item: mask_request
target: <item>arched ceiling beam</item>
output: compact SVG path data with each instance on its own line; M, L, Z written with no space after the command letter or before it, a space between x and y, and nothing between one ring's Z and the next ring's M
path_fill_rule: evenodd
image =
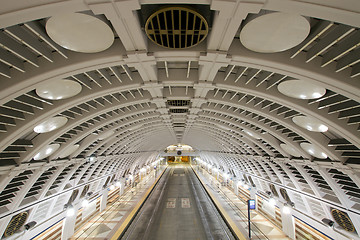
M228 53L230 54L231 58L230 64L234 65L254 68L282 74L288 76L298 79L310 81L356 101L360 103L360 95L357 93L360 92L360 83L353 78L350 77L349 72L345 71L335 73L335 67L331 64L325 67L321 67L321 61L313 61L307 64L303 57L298 57L291 59L289 52L274 53L268 54L263 54L254 52L247 49L243 46L238 39L234 39Z
M139 119L133 120L134 119L129 120L121 121L121 124L114 125L114 126L107 129L107 131L113 130L124 126L129 125L135 122L141 121L146 122L150 119L158 116L158 114L157 113L153 113L154 108L148 107L144 109L146 110L126 112L124 115L118 116L116 115L112 117L106 119L105 121L97 122L90 128L86 131L82 131L81 133L74 136L64 143L62 144L57 153L56 152L53 156L54 159L58 158L62 151L67 149L66 148L75 144L81 140L88 136L90 137L90 133L91 133L103 127L122 119L126 119L128 117L139 114L145 114L144 116ZM79 152L80 152L88 146L82 146L83 144L82 143L79 149L78 148ZM134 126L142 124L142 122L139 122ZM73 156L77 156L74 154L70 155ZM93 138L92 141L96 141Z
M66 128L60 128L51 132L41 134L32 141L34 146L34 147L30 149L26 153L21 155L19 162L30 160L39 150L62 135L65 132L75 127L84 122L109 111L113 110L130 105L139 104L149 100L145 94L144 97L140 97L132 99L128 99L127 101L119 102L117 104L113 104L105 103L104 107L84 113L81 117L78 117L74 119L69 120L65 127ZM37 119L33 120L38 123ZM32 124L28 122L28 123L24 125ZM30 127L31 130L34 127Z
M329 127L330 131L332 131L340 136L342 136L359 148L360 148L360 138L359 133L356 126L352 125L348 125L346 121L339 119L334 115L329 115L327 109L319 109L315 104L309 105L306 101L292 98L280 95L276 88L267 89L263 86L255 87L253 82L246 85L244 82L240 81L231 85L229 80L225 82L221 80L222 78L218 76L215 86L228 91L233 91L233 92L250 94L254 96L258 97L277 103L290 109L296 110L298 112L307 116L313 117L319 120ZM208 95L210 97L215 96L209 92ZM225 96L224 98L229 98L229 96ZM216 97L219 99L221 97Z
M280 134L261 121L256 121L247 115L246 116L241 114L234 114L234 112L226 111L222 109L216 108L210 108L204 107L203 110L212 111L210 112L222 114L236 119L240 119L252 124L264 130L269 133L273 136L277 138L275 142L273 138L268 138L266 135L262 136L265 141L269 141L269 144L271 141L271 145L285 156L289 156L289 154L284 152L280 147L280 143L279 140L298 150L302 155L303 157L307 158L311 158L309 154L304 153L302 149L300 146L281 134ZM212 118L215 118L222 121L226 121L230 124L232 124L241 128L256 132L255 130L244 125L240 125L237 121L229 120L224 119L226 118L215 116L217 115L211 115ZM202 115L204 114L200 114L200 116Z
M105 148L101 151L106 151L110 146L106 146L106 144L111 142L111 145L115 144L120 142L120 144L122 143L126 144L126 142L128 143L134 139L138 139L143 137L148 134L156 135L158 130L163 129L163 127L161 121L156 121L158 122L153 122L151 128L150 126L142 128L143 129L138 129L132 132L128 132L122 135L115 135L109 138L104 140L96 146L91 149L88 153L89 156L96 151L101 148L103 147ZM144 149L142 150L146 150L148 149Z
M73 107L102 96L118 93L123 91L127 91L131 89L137 89L140 87L140 83L135 83L131 82L130 84L124 85L117 84L107 85L103 87L94 87L93 91L88 89L83 89L81 93L74 97L58 101L54 101L53 105L47 105L41 110L34 110L35 115L28 115L25 122L18 120L15 123L19 122L18 126L13 127L9 126L6 133L1 133L0 137L1 136L5 136L0 139L0 151L4 150L5 147L9 145L13 142L21 137L24 133L29 131L29 129L33 129L35 126L51 117L56 115ZM120 106L125 106L142 102L146 100L148 101L152 98L145 92L143 96L139 96L134 102L134 98L124 99L116 104L110 104L105 101L105 105L108 106L108 111L111 109L115 109ZM93 114L95 114L98 110L98 109L90 111L93 113L92 117L97 116ZM98 115L107 112L103 111L98 113ZM107 110L107 108L103 108L103 110Z
M90 54L86 54L74 52L69 52L68 58L66 59L60 56L54 56L54 61L50 62L46 61L40 62L40 67L29 66L24 73L16 72L15 71L10 80L0 76L1 84L2 95L0 99L0 106L11 100L36 88L39 83L48 80L57 80L67 78L82 73L104 68L126 64L124 61L124 57L126 53L120 41L115 39L114 44L108 49L102 52Z
M259 147L270 156L274 155L275 154L268 149L262 144L255 139L248 136L242 132L241 132L236 128L230 127L229 125L229 129L233 131L232 132L226 131L223 130L218 127L215 127L214 130L215 135L214 136L218 139L224 139L228 138L231 143L234 144L238 144L237 141L239 141L244 142L250 146L254 146L254 145ZM226 122L233 125L237 124L237 122L233 121L227 119L212 115L211 116L207 115L203 114L205 115L199 115L206 118L200 120L205 121L205 124L203 124L205 132L208 124L211 123L215 125L216 125L220 124L215 120ZM243 137L241 139L236 137L236 138L231 134L235 133L241 136ZM240 128L252 131L254 130L250 129L246 126L241 126ZM221 133L221 136L217 136L216 133ZM259 152L256 152L260 155L263 155ZM253 148L254 151L256 151L256 148ZM277 149L275 143L275 147L273 148ZM268 144L272 145L271 143Z

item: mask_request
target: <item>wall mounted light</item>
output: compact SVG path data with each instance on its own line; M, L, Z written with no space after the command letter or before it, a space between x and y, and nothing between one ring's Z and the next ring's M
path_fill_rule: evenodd
M269 199L269 203L271 206L275 206L276 205L276 201L273 197Z
M82 204L81 202L83 208L86 208L87 207L89 203L88 198L87 200L86 198L82 200Z
M323 218L322 221L324 223L330 227L333 227L334 223L335 222L331 220L326 218Z
M66 209L67 209L66 212L66 216L69 217L74 216L75 212L75 211L74 207L70 204L71 205L68 205Z
M282 212L285 214L290 214L291 213L291 209L286 203L283 207Z
M24 227L26 231L35 226L37 223L36 221L32 221L24 225Z

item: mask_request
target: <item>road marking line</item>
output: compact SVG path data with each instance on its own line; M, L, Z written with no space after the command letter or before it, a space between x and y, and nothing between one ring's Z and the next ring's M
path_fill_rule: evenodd
M175 208L176 206L176 198L168 198L168 200L166 204L166 208Z
M190 202L189 198L181 198L181 207L184 208L190 208Z

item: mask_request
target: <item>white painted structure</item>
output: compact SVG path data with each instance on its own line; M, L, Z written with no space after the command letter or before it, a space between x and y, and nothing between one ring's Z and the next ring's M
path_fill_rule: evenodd
M331 1L327 0L300 1L284 0L202 0L180 1L142 0L106 0L32 1L18 0L1 3L0 16L0 180L0 237L13 216L24 211L30 212L27 222L36 221L37 225L26 233L29 239L66 216L64 207L74 189L80 191L73 203L79 203L81 190L89 184L89 192L100 194L108 177L123 181L124 174L135 173L164 155L165 148L172 144L184 143L192 146L201 159L215 168L228 173L234 178L241 179L251 176L258 192L264 193L270 190L269 184L273 183L276 189L285 188L295 206L291 214L336 239L360 239L356 233L347 232L338 226L330 229L322 222L323 218L332 219L330 207L346 212L360 234L360 135L359 131L360 115L360 5L358 0ZM208 10L210 30L206 40L194 47L180 50L167 49L156 45L148 39L143 29L145 19L140 18L143 8L155 12L158 4L166 3L201 6ZM281 12L306 17L311 27L309 35L297 46L280 52L260 53L245 49L239 38L242 28L251 20L273 12ZM46 21L53 16L80 12L98 18L110 26L114 36L113 44L104 50L87 53L72 51L58 45L46 33ZM313 84L326 91L325 95L314 99L301 99L282 94L276 87L282 82L294 79ZM66 80L80 83L82 88L68 94L56 92L59 96L71 96L64 99L52 100L39 97L36 93L49 80ZM326 132L309 131L293 122L291 118L302 115L315 119L329 128ZM66 124L49 132L37 134L33 131L34 127L56 116L67 117ZM59 148L45 159L33 160L35 156L49 144L60 144ZM170 100L189 100L189 104L181 107L185 113L171 113L171 109L180 109L169 104ZM315 145L316 152L306 151L300 146L301 142ZM284 231L293 237L293 230L288 226ZM325 154L327 159L318 159L319 152ZM285 202L280 196L277 200L281 205Z

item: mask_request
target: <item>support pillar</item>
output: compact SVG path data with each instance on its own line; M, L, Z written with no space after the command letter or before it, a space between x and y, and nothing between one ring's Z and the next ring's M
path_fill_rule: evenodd
M121 179L120 183L119 196L122 196L124 193L125 183L125 179Z
M108 191L106 187L103 191L100 201L100 211L101 213L104 209L105 210L107 203L108 195Z
M61 236L61 240L68 240L74 233L75 226L77 215L78 206L73 206L75 211L74 215L72 216L66 216L63 221Z
M294 217L293 217L291 212L289 213L284 213L283 208L284 208L284 204L280 209L281 211L282 229L285 234L292 239L295 239L295 228Z
M234 183L234 192L237 197L239 193L238 189L240 182L239 180L235 180Z

